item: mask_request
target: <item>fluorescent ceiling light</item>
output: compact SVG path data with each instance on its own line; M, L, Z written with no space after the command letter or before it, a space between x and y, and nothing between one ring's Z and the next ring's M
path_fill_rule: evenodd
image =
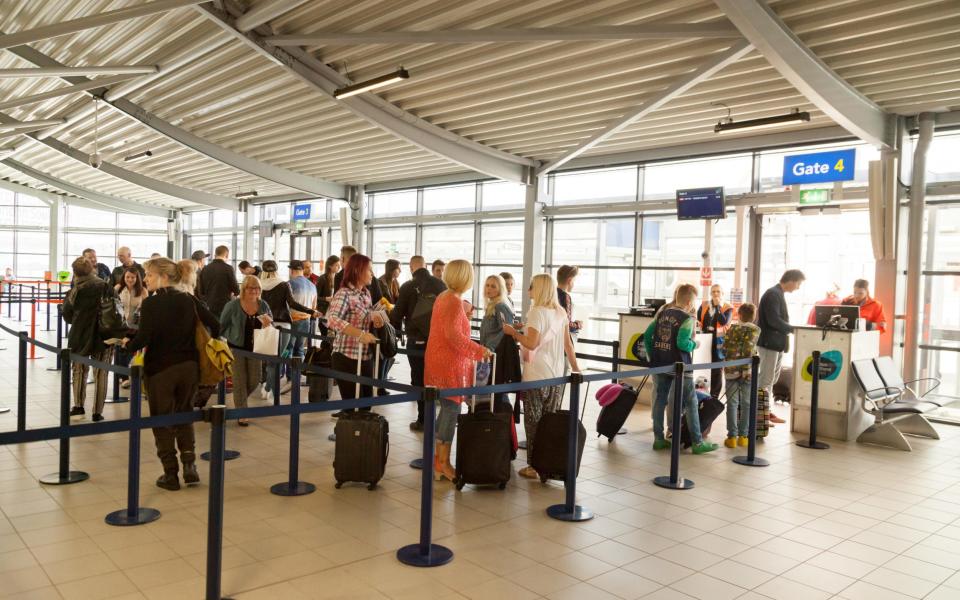
M256 190L252 190L247 192L239 192L234 196L239 199L254 197L258 196L258 192Z
M784 115L754 119L743 121L734 121L730 116L718 122L714 128L714 132L718 134L736 132L744 130L750 130L771 128L793 123L810 121L810 116L809 112L804 112L794 109L791 113Z
M148 150L142 152L126 156L124 159L125 162L132 162L145 159L153 156L152 151Z
M401 66L396 72L375 78L367 81L354 84L337 89L334 94L335 98L342 99L392 84L409 78L409 73Z

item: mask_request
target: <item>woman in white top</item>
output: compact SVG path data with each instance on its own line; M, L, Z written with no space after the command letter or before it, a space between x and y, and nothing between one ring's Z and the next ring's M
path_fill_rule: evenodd
M580 372L569 331L567 314L559 304L555 281L550 274L540 274L533 277L530 290L531 307L525 316L524 334L509 325L504 325L503 332L519 342L524 352L523 381L545 380L564 376L564 368L567 361L573 371ZM563 393L563 385L555 385L526 391L524 402L524 428L526 433L528 462L533 453L537 426L542 415L547 412L554 412L559 408ZM535 469L529 465L518 471L521 476L534 479L540 477Z
M150 294L142 280L138 266L134 265L124 270L122 283L119 292L120 303L122 308L125 326L130 330L138 330L139 322L139 314L141 303ZM116 364L123 366L129 366L131 355L118 345L117 347ZM128 389L130 385L129 379L124 377L121 387Z

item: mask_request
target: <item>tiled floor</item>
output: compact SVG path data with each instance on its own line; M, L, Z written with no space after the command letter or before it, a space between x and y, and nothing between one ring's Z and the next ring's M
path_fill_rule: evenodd
M391 422L391 453L386 478L374 493L360 486L332 487L332 421L324 414L303 418L300 478L318 484L316 494L286 499L268 493L269 485L286 479L288 422L280 418L258 421L246 429L228 426L228 446L242 451L242 458L227 464L223 591L235 598L431 598L588 600L622 598L666 599L883 600L889 598L960 600L960 429L940 425L941 441L915 439L913 453L834 442L830 451L809 451L794 446L786 426L778 426L759 452L773 463L766 469L740 467L728 459L737 452L722 448L711 456L682 456L682 474L696 481L693 491L668 491L651 485L650 477L667 473L668 455L652 452L647 409L638 407L627 424L631 433L612 444L590 437L584 455L577 501L597 512L594 520L576 525L546 518L544 508L563 499L563 486L513 479L505 491L467 488L458 494L447 482L435 488L434 540L455 550L455 560L445 567L423 570L402 566L393 556L398 547L418 539L420 475L406 464L419 453L420 440L407 429L411 406L386 409ZM142 505L162 510L160 521L133 529L105 526L104 515L125 505L127 442L125 434L76 439L73 444L72 466L91 472L90 481L66 487L39 486L37 477L57 470L57 444L43 443L0 448L0 596L16 598L203 598L207 504L206 472L200 486L171 493L152 486L159 471L149 431L143 436ZM56 424L58 380L48 355L29 363L28 425L35 427ZM0 392L0 405L15 406L16 342L0 334L0 370L7 384ZM15 428L15 413L0 415L0 431ZM127 404L107 407L107 418L125 417ZM207 426L196 427L201 448L208 444ZM597 407L591 401L585 421L590 431Z

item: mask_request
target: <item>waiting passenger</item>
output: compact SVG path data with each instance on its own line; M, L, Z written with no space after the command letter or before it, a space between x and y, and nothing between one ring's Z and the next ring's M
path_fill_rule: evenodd
M332 347L331 368L351 375L356 373L357 362L361 361L361 375L373 378L374 351L369 346L376 343L378 337L369 331L371 327L382 327L387 320L386 312L372 304L368 286L375 280L370 258L361 254L354 254L344 268L341 288L335 293L327 313L327 327L337 333ZM336 380L342 400L373 397L371 386L358 386L354 381ZM333 416L342 416L343 410ZM360 410L370 411L368 406Z
M132 254L130 248L124 246L117 249L117 259L120 264L114 268L111 274L110 283L118 293L123 287L125 273L128 268L134 268L137 270L141 280L142 280L145 274L142 266L135 262L132 258Z
M773 386L780 376L783 355L789 348L789 335L793 331L784 294L798 290L805 279L801 270L786 270L781 277L779 283L766 290L762 296L757 309L757 323L761 330L757 345L760 358L759 373L759 386L763 396L759 401L761 405L765 404L770 405L773 397ZM773 423L782 423L786 421L769 411L769 420Z
M431 271L433 276L439 279L443 280L443 276L446 263L440 259L436 259L431 266Z
M289 274L289 284L295 300L302 305L311 307L315 310L309 314L294 310L290 310L291 324L291 330L303 334L313 334L315 330L315 323L314 318L320 314L315 311L317 303L317 292L315 284L304 276L303 261L293 260L288 264ZM312 339L295 335L291 342L291 357L304 358L307 347L311 345Z
M210 330L212 336L219 337L221 324L199 299L178 289L179 284L189 285L195 274L188 261L174 262L166 257L147 261L145 265L147 289L154 293L141 304L140 328L133 339L124 338L123 345L130 353L149 347L144 357L144 381L148 394L148 403L151 416L190 412L199 381L199 357L195 339L196 327L198 320ZM186 484L198 483L193 423L153 429L157 451L165 473L157 480L157 486L169 490L179 490L177 448L183 465L183 479Z
M236 270L229 262L229 248L224 245L216 246L214 253L215 257L198 274L198 283L197 288L198 294L206 303L214 315L220 315L225 305L240 294L239 285L238 287Z
M872 330L877 330L881 333L885 332L886 322L882 304L878 301L870 296L869 289L869 282L864 279L857 279L854 283L852 295L847 297L842 300L842 305L854 305L860 307L860 316L867 322L867 329Z
M290 332L292 320L290 313L290 308L300 312L315 316L319 314L312 308L299 303L295 298L291 287L289 283L279 278L277 263L271 259L262 263L261 283L262 289L262 297L270 307L274 325L280 329L280 336L277 354L282 355L291 345L291 337ZM277 364L268 364L266 371L266 381L264 387L266 393L272 392L276 374ZM289 381L281 388L280 393L286 393L292 385Z
M241 275L245 276L249 274L258 278L261 272L260 267L252 265L249 261L243 260L238 265L238 269Z
M724 443L726 447L733 448L738 445L745 448L748 444L748 424L751 399L750 394L751 366L725 367L726 389L726 411L727 437ZM752 357L756 351L756 342L760 334L760 329L754 322L756 310L752 303L743 303L738 309L739 322L731 326L724 337L723 348L725 359L729 361Z
M142 302L149 294L142 280L141 274L142 268L139 264L126 268L123 274L122 287L119 294L120 303L123 311L124 323L129 330L137 330L139 321L139 312ZM116 364L123 366L129 366L131 355L119 346L116 350ZM124 377L122 387L127 390L130 384L128 378Z
M673 302L662 307L644 333L644 345L651 367L661 367L681 362L687 365L692 364L691 352L697 347L695 321L693 317L697 295L697 289L692 284L682 284L676 291ZM652 413L654 436L653 450L669 449L672 443L664 437L664 413L673 395L673 385L682 385L682 398L687 426L691 436L693 454L703 454L717 449L718 445L703 441L699 422L698 403L694 388L693 373L687 370L679 383L673 374L654 374L654 401Z
M226 304L220 317L222 332L230 347L252 352L254 334L255 330L269 327L273 321L269 305L261 297L261 285L259 279L251 275L246 275L240 286L240 296ZM262 366L262 362L257 359L234 353L233 372L233 394L234 406L238 408L246 408L248 398L259 384ZM241 426L248 426L247 419L239 419L237 423Z
M324 274L320 276L317 284L318 304L318 310L324 314L326 313L335 291L335 283L336 275L340 272L342 264L339 256L335 255L331 255L325 260Z
M395 305L398 299L400 286L398 281L401 271L400 261L393 259L388 259L385 264L385 272L378 280L380 285L382 297L391 305Z
M578 266L562 265L557 272L557 293L559 305L564 309L567 315L570 331L575 341L583 326L582 322L573 318L574 311L574 307L571 295L574 285L575 280L579 272Z
M507 272L501 272L499 275L504 281L506 289L506 298L509 305L511 309L515 308L514 302L512 298L512 293L514 286L514 279L511 273Z
M344 271L349 260L353 255L357 254L357 250L353 246L347 245L341 246L340 261L342 270L335 275L334 284L334 292L338 291L342 285L342 281L344 276Z
M102 279L93 273L93 265L89 258L83 257L75 259L72 265L74 280L74 286L65 297L63 305L63 318L71 327L67 338L68 346L73 353L109 364L111 356L111 348L104 343L104 339L112 337L111 332L102 331L100 324L101 302L105 299L113 297L114 293L111 287ZM73 392L73 406L70 412L70 416L81 416L85 414L85 402L88 365L75 362L72 370ZM93 368L93 374L95 385L95 401L93 411L93 421L101 421L107 390L107 370Z
M82 256L90 262L96 276L102 280L109 281L111 274L111 270L104 264L98 261L97 255L95 250L91 248L87 248L82 251Z
M484 317L481 322L479 334L481 344L496 354L498 362L498 370L502 373L505 367L506 349L501 347L501 343L505 336L503 329L504 325L512 325L515 318L514 312L507 302L506 284L500 275L490 275L485 280L483 292L485 303ZM497 393L494 400L499 404L507 402L505 393ZM501 384L501 381L494 374L494 381ZM515 343L511 343L514 348L512 355L516 355Z
M840 288L838 284L833 283L829 289L828 289L824 298L816 302L814 306L809 312L808 316L807 325L816 326L816 306L829 306L842 304L842 300L838 295Z
M713 343L711 347L711 361L716 362L724 360L722 350L724 334L732 318L733 308L723 300L723 290L719 284L713 284L710 289L710 301L704 301L697 311L697 319L703 333L713 333ZM723 368L711 369L710 386L710 395L715 399L719 400L723 386Z
M563 377L567 363L574 372L580 372L576 357L567 314L558 302L556 285L552 276L548 274L540 274L533 277L530 288L531 307L526 315L523 334L507 323L503 327L503 332L518 341L524 350L523 381L528 382ZM563 396L563 385L555 385L526 391L523 398L524 418L524 429L526 433L528 464L533 452L538 424L543 414L558 410ZM534 479L539 478L537 471L529 464L518 472L523 477Z
M473 267L469 261L459 259L449 262L444 273L444 282L448 288L435 299L426 348L424 380L425 385L441 388L470 387L474 382L475 362L490 356L492 352L485 347L471 340L470 322L465 312L462 295L473 287ZM450 462L452 443L463 397L441 398L439 414L436 425L436 450L434 466L435 479L445 477L453 483L456 471Z

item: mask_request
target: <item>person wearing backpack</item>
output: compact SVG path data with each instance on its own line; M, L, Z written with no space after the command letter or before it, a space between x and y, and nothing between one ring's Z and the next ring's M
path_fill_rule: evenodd
M68 346L74 354L87 357L100 362L109 363L111 359L111 347L104 344L104 339L111 337L110 332L104 325L101 318L101 310L104 300L112 301L114 294L109 284L94 274L93 266L88 258L82 257L73 261L74 286L66 296L63 306L63 318L71 326L68 336ZM86 383L89 366L74 361L72 374L73 386L73 406L70 412L71 416L85 416ZM95 399L93 411L93 421L103 421L102 413L107 393L107 370L93 368L93 374L95 385Z
M432 311L435 298L447 289L445 283L432 275L426 267L426 259L422 256L416 255L410 258L409 267L413 278L400 286L397 302L389 315L391 324L398 329L402 328L406 335L409 364L411 372L411 386L423 387L425 362L424 355L429 335ZM412 431L423 431L424 409L423 402L418 400L418 411L417 420L409 424Z

